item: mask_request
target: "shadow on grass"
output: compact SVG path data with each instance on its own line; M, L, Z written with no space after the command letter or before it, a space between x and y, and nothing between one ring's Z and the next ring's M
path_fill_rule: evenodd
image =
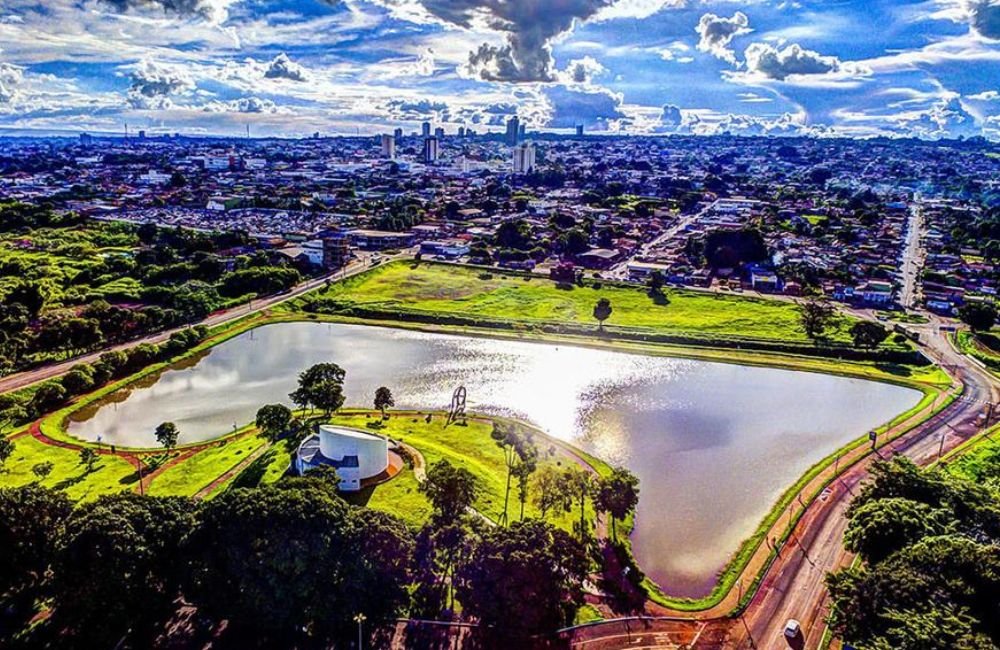
M376 486L368 486L356 492L342 492L338 494L343 498L343 500L350 504L357 506L366 506L373 494Z
M241 488L247 488L258 487L261 483L271 463L277 458L281 451L272 447L252 462L237 475L230 485L230 489Z
M891 363L880 362L875 364L877 369L883 372L897 376L904 377L908 377L912 375L911 369L903 365Z
M65 490L84 481L89 475L98 471L103 467L103 464L98 464L89 469L85 468L83 472L76 476L67 478L60 481L53 486L53 489L58 490Z

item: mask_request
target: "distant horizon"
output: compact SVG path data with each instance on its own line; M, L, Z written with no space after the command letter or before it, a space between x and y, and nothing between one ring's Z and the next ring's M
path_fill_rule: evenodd
M796 134L745 134L724 132L708 134L585 132L582 137L586 139L708 139L735 138L755 140L795 140L838 141L913 141L928 144L938 143L943 145L972 142L1000 146L1000 136L993 138L982 136L960 136L952 138L936 138L902 135L873 135L863 136ZM146 140L172 139L175 135L188 140L277 141L298 141L352 139L359 140L376 139L382 135L392 135L396 126L386 129L358 134L342 133L320 133L318 138L313 134L291 135L241 135L237 133L187 133L183 131L166 131L146 132ZM68 139L77 140L85 134L101 140L140 140L138 133L141 129L130 131L127 139L123 132L43 129L37 130L0 126L0 139ZM541 129L527 132L542 137L573 139L577 137L572 129L561 129L555 130ZM503 130L494 129L487 131L477 131L473 137L502 136ZM424 137L416 130L404 131L404 137ZM446 132L446 137L460 138L454 131Z
M834 4L820 0L448 0L9 0L0 16L0 128L63 133L69 124L82 131L114 133L124 121L137 129L199 133L220 137L250 129L258 137L298 138L313 133L379 132L389 124L431 121L452 131L462 124L481 130L500 127L515 113L533 130L571 129L581 123L590 134L796 135L946 139L980 136L1000 140L1000 4L994 0L848 0Z

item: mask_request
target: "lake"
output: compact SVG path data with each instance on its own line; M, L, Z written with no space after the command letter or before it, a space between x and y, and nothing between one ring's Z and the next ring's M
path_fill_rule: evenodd
M455 387L467 386L469 410L521 418L614 464L624 464L639 476L642 488L633 540L638 564L671 595L698 597L710 592L717 574L746 537L752 533L779 495L819 459L919 402L919 391L893 385L821 374L633 354L561 345L435 334L359 325L283 322L247 332L79 413L68 426L72 436L118 445L156 446L153 430L164 419L177 423L182 443L215 438L252 420L260 405L287 400L300 372L316 362L334 361L346 370L346 406L371 407L375 389L384 384L392 389L398 408L447 409Z

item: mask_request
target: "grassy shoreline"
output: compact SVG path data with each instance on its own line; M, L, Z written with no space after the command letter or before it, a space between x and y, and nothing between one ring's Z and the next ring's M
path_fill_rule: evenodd
M951 387L951 379L938 367L897 366L864 361L849 361L803 355L692 346L682 346L546 332L528 327L514 331L476 327L365 319L340 315L306 314L283 305L276 309L242 318L213 328L205 341L169 362L157 363L131 376L112 383L80 398L75 402L43 418L41 425L44 433L56 440L83 446L97 446L70 436L64 427L70 415L136 382L193 357L254 328L285 322L330 322L402 328L420 331L503 339L558 343L628 352L829 374L901 385L921 390L925 395L917 405L879 428L882 433L925 410ZM844 455L866 443L867 438L861 437L820 460L782 494L751 536L746 539L720 574L711 593L702 599L675 599L663 592L647 578L651 599L664 606L692 612L708 609L722 602L730 592L769 532L795 498L818 476ZM773 558L753 578L752 586L744 591L744 601L749 601ZM243 429L221 436L213 441L222 443L247 434ZM119 448L123 451L151 455L163 451L143 448ZM912 427L946 407L951 398L946 398ZM809 494L807 503L811 503L834 477ZM576 449L580 457L600 464L604 462ZM176 448L180 451L205 443L193 443ZM633 521L627 521L621 529L631 532ZM851 464L845 464L839 469L846 470ZM786 529L782 541L789 535ZM797 522L801 513L792 520Z

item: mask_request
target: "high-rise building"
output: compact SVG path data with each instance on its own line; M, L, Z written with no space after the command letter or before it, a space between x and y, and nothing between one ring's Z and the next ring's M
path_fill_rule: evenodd
M384 133L381 137L381 151L382 157L391 160L395 159L396 155L396 146L395 137Z
M445 134L445 129L442 127L437 127L435 130L435 137L439 139L440 140L444 138Z
M524 141L526 136L526 124L520 124L520 125L518 133L519 137L519 141Z
M506 127L506 143L510 146L515 146L517 145L520 132L520 123L519 118L515 115L508 120Z
M466 129L463 125L458 128L458 137L463 138L466 136Z
M513 159L513 172L516 174L524 174L529 173L534 170L536 162L536 153L534 145L529 143L524 143L514 147L512 151Z
M430 122L422 122L422 136L425 138L430 137L431 131L431 126Z
M423 161L428 164L436 162L439 154L439 143L437 137L428 137L424 139L423 156Z
M584 133L584 125L580 124L579 123L576 127L576 136L579 137L583 137Z
M404 129L397 127L394 132L394 136L397 142L403 138L403 130Z

